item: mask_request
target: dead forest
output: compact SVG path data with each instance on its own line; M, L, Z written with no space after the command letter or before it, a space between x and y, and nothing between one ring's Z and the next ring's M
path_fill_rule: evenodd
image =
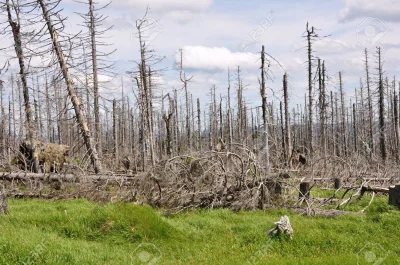
M289 87L291 72L280 77L272 74L271 65L280 65L277 59L268 53L268 47L259 47L259 97L254 104L248 104L241 66L226 70L226 91L217 95L215 86L208 88L208 99L194 97L191 91L192 78L185 69L184 50L180 49L176 65L181 88L164 90L158 86L157 79L165 70L158 67L164 56L157 54L157 48L148 44L146 37L153 26L146 13L135 25L138 47L131 52L140 53L140 61L132 63L132 71L128 72L134 86L124 86L111 97L102 93L109 84L99 81L99 75L116 75L118 70L114 68L112 41L106 37L109 29L102 26L107 17L101 12L108 7L99 5L92 0L82 1L80 28L80 33L70 33L59 0L6 0L1 3L2 22L1 27L2 37L11 41L2 43L0 52L7 58L0 72L0 118L0 180L10 196L21 198L86 198L102 201L135 201L179 211L194 207L244 209L263 209L276 206L296 207L305 204L307 213L328 204L337 204L336 209L342 209L363 193L384 194L389 193L389 186L399 182L400 138L399 111L400 82L385 73L384 52L381 48L359 50L364 58L364 68L360 69L360 80L352 98L346 97L346 74L329 72L330 62L323 60L313 48L314 43L323 37L321 31L307 23L303 36L306 49L299 51L304 59L308 81L308 90L301 104L291 102ZM343 189L352 194L350 198L333 198L322 201L309 195L313 187ZM281 84L281 98L273 97L268 85L272 78Z

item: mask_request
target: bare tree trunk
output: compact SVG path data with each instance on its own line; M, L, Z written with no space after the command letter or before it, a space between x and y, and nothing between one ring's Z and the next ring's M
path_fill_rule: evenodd
M308 101L308 112L309 110L308 119L309 119L308 132L309 149L311 157L313 154L313 136L314 138L313 131L313 97L312 76L312 41L311 39L314 32L314 27L310 30L307 22L307 32L308 54L308 89L309 87L308 96L309 100Z
M342 76L341 72L339 72L339 79L341 103L341 111L342 129L343 144L344 152L344 156L348 156L348 148L347 143L348 145L347 132L347 125L345 108L344 95L343 89Z
M8 0L6 0L6 4L8 16L8 22L12 30L14 42L15 51L19 62L20 70L19 74L22 82L22 85L24 101L26 117L26 121L28 130L28 138L32 146L33 171L38 174L39 170L39 164L38 153L36 149L36 137L35 128L33 123L30 103L29 98L29 92L27 82L27 76L25 66L25 59L22 46L22 36L20 30L20 26L19 7L13 5L17 18L17 22L14 21L11 14L11 7Z
M171 133L171 124L170 122L172 117L174 113L174 101L169 98L169 108L168 115L164 113L163 119L164 119L166 125L167 139L167 154L170 158L172 155L172 149L171 144L172 140Z
M397 96L396 91L394 88L394 116L395 128L395 132L396 142L395 140L396 145L395 149L396 159L396 163L399 163L400 159L400 132L399 121L399 117L398 94Z
M47 134L49 143L50 142L52 142L51 131L52 126L51 115L50 99L49 92L49 88L48 84L47 75L45 75L45 89L46 107L47 125L47 130L48 134ZM54 139L53 140L54 142Z
M100 156L102 152L102 144L101 135L102 137L101 128L100 116L99 97L98 71L97 62L97 58L96 35L96 29L94 13L94 7L93 0L89 0L90 25L89 29L90 33L90 39L92 60L93 76L93 83L94 105L95 127L95 134L96 148Z
M231 106L230 91L231 87L230 78L230 73L228 69L228 132L229 130L228 143L229 148L231 151L233 139L233 132L232 125L233 127L232 120L232 113Z
M102 168L101 164L96 148L94 144L88 127L81 108L81 104L76 94L75 87L71 76L65 59L64 54L59 44L57 31L54 27L52 23L48 9L45 0L38 0L40 5L42 9L43 17L46 22L49 31L50 37L53 43L53 47L58 59L63 76L65 80L69 96L70 97L75 111L75 115L78 123L80 127L81 131L87 150L89 154L96 173L100 173Z
M320 109L321 129L321 138L322 150L324 161L324 169L326 169L327 165L327 131L326 110L326 105L325 76L325 64L326 63L322 62L322 68L320 68L319 72L320 86L320 105L321 111ZM321 67L320 61L319 59L318 63L320 67Z
M378 68L379 80L378 87L379 99L378 103L379 107L379 125L380 141L380 145L381 157L384 162L386 162L387 158L386 137L385 116L385 100L384 96L385 94L383 80L382 60L381 57L381 50L378 46L377 50L378 62Z
M353 126L354 142L354 150L357 155L358 152L358 138L357 121L356 108L356 104L353 104Z
M370 85L369 65L368 64L368 53L366 48L365 50L365 63L366 79L368 103L369 119L369 137L370 158L372 158L375 149L374 142L374 116L373 112L372 95Z
M201 99L197 98L197 111L198 127L198 150L201 151L202 149L202 145L201 138L202 140L201 133L201 113L200 104L200 100Z
M284 74L283 83L284 100L285 118L285 133L286 151L288 158L287 162L290 169L292 166L292 158L291 160L292 154L292 150L291 133L290 118L289 107L288 84L287 79L287 75L286 73Z
M269 151L268 135L267 108L268 108L267 103L266 91L265 76L265 51L264 46L262 46L261 59L261 93L262 101L263 119L264 133L263 131L264 147L264 160L266 171L267 177L269 176L270 172Z
M114 144L115 166L119 165L118 164L119 154L118 134L117 127L117 106L116 99L114 99L113 102L113 138Z

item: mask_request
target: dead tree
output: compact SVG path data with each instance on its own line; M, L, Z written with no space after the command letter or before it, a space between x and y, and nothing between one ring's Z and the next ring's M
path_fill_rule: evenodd
M227 113L228 117L227 116L228 124L228 145L230 150L232 148L233 138L233 131L232 126L233 128L232 119L232 113L231 104L230 91L231 87L230 76L230 71L228 68L228 103L227 101L228 107Z
M286 152L288 157L288 161L287 162L290 169L292 166L292 158L291 160L292 155L292 151L291 132L290 119L289 106L288 83L287 79L287 75L285 72L283 80L283 93L284 97L285 121L285 134Z
M394 98L394 120L395 138L396 138L395 145L395 150L396 162L399 163L400 159L400 134L399 115L399 102L397 92L396 94L395 81L394 83L394 92L393 90Z
M114 149L115 161L115 165L118 165L119 153L118 135L117 122L117 103L115 98L113 101L113 133Z
M312 62L313 58L312 53L313 52L312 47L313 38L318 37L318 36L315 32L315 28L313 27L309 28L309 25L307 21L306 32L307 44L308 66L308 90L309 88L308 95L308 117L309 121L308 126L308 142L309 140L308 147L312 156L313 152L313 140L314 136L313 129L313 94L312 65L313 67Z
M110 75L114 74L111 72L113 65L107 58L116 51L114 50L110 50L110 44L104 42L106 33L114 26L109 26L104 29L100 29L107 17L99 13L99 11L107 8L111 3L107 3L106 5L98 7L96 2L92 0L86 0L88 11L87 13L78 13L78 15L84 19L84 26L88 29L88 33L83 40L82 46L89 46L89 53L87 54L91 64L92 72L93 100L94 124L95 122L94 131L94 138L96 142L96 149L101 156L102 152L102 134L100 112L100 105L99 101L100 95L99 91L100 85L98 76L100 72L106 75ZM83 59L86 73L88 66L86 57ZM106 47L108 51L106 52L101 50L100 47Z
M30 105L29 92L27 81L27 72L25 64L25 60L24 51L22 45L21 23L20 18L20 5L10 4L10 0L6 0L6 5L8 20L8 22L11 28L13 36L15 52L18 59L20 69L19 73L22 84L23 95L28 133L28 138L32 146L32 153L31 155L33 159L33 168L32 168L35 173L39 173L39 163L38 154L36 150L36 136L35 127L33 121L31 107ZM16 17L14 20L12 13L13 11Z
M168 93L169 105L168 115L164 113L163 118L164 121L166 126L166 140L167 148L166 146L167 151L167 155L171 158L172 154L172 146L171 127L171 119L174 113L174 102L170 97Z
M324 161L324 167L326 170L327 162L327 114L326 107L327 109L326 96L326 74L325 63L323 60L322 65L322 69L320 73L321 75L322 73L322 79L320 75L321 84L320 88L321 90L320 92L321 96L320 101L321 99L321 124L322 124L321 128L322 146Z
M370 158L372 158L375 149L374 142L374 115L372 99L372 93L370 85L370 77L368 59L368 52L366 48L365 50L365 69L366 75L367 95L368 107L369 127L369 131L368 129L369 135L368 134L369 144L369 149Z
M82 105L78 97L76 92L76 88L71 75L60 42L58 35L58 30L54 27L52 19L55 15L59 16L59 13L54 13L54 9L51 5L49 9L49 7L45 0L37 0L41 8L44 21L46 22L47 28L49 34L51 39L54 52L56 54L60 68L62 72L62 75L66 83L68 94L71 99L72 103L75 113L75 117L79 125L82 136L95 171L96 173L100 173L102 169L101 162L98 156L98 154L92 138L83 113Z
M377 49L378 71L378 93L379 97L378 101L379 111L379 131L380 147L381 157L384 162L386 162L387 158L386 135L385 116L385 94L383 80L382 59L381 53L381 49L379 46Z
M198 150L201 151L202 149L202 145L201 138L202 140L201 133L201 115L200 100L201 99L197 98L197 113L198 129Z
M193 78L186 79L186 74L184 73L183 66L183 51L184 50L180 49L180 62L179 66L180 72L180 79L183 84L183 86L185 93L186 113L186 130L188 146L189 151L192 148L191 133L190 112L190 106L189 101L188 86L187 88L188 83Z
M342 136L342 140L344 152L344 155L347 156L348 154L348 147L347 128L346 113L345 108L344 95L342 78L342 74L343 73L339 72L339 90L341 102L341 116L342 132L341 130Z
M260 92L262 100L263 125L264 126L263 131L263 141L264 149L263 147L264 155L264 160L267 177L269 176L270 172L269 150L268 133L268 120L267 122L268 117L267 108L268 108L267 103L266 88L266 84L265 77L266 79L265 60L265 49L263 45L262 47L261 58L261 87Z

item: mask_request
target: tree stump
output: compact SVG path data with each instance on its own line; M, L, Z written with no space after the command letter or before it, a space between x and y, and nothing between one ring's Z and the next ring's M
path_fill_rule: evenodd
M0 185L0 214L8 214L8 199L6 195L6 193L4 187Z
M275 185L274 191L275 195L281 195L282 193L282 184L280 182L276 182Z
M310 197L310 182L302 182L300 185L300 189L299 198L304 198L309 199Z
M400 184L399 184L394 187L391 187L389 190L389 204L398 207L400 210Z
M336 190L341 188L342 186L342 182L340 178L335 178L334 181L334 186Z
M293 239L293 236L294 232L292 227L291 226L290 221L288 216L282 216L279 221L274 223L276 226L268 231L267 234L269 236L275 236L273 235L279 236L283 234L286 234L290 236L290 239Z

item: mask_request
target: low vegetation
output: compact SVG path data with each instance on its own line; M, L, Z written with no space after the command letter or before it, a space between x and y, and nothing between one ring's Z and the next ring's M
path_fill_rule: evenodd
M340 216L336 218L302 216L287 210L275 209L266 211L236 212L222 209L210 210L196 210L170 215L161 210L155 210L151 207L125 203L101 205L83 200L59 201L25 200L9 200L10 215L0 217L0 264L230 264L358 264L357 256L362 257L359 264L372 264L381 258L385 260L381 264L400 264L400 246L397 242L400 237L398 226L400 219L400 212L388 206L386 197L375 199L364 215L359 214ZM267 238L266 233L282 215L288 215L294 230L294 238ZM352 210L357 211L369 200L365 198L353 206ZM364 259L375 258L371 263Z

